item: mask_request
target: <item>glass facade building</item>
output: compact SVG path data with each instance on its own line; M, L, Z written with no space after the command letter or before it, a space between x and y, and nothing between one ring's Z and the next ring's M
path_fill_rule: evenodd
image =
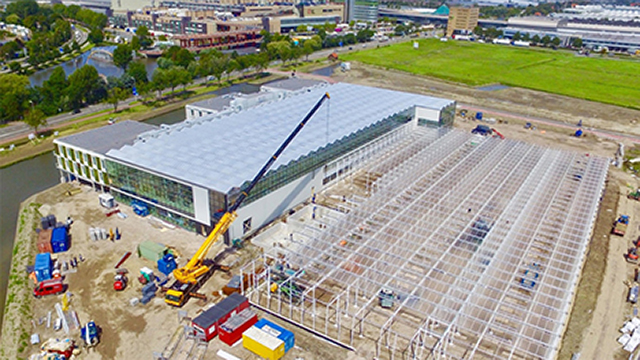
M111 185L117 189L117 191L142 198L150 202L160 204L170 209L192 216L195 214L194 208L192 187L172 180L113 161L107 160L106 162L107 170L110 175L111 181Z

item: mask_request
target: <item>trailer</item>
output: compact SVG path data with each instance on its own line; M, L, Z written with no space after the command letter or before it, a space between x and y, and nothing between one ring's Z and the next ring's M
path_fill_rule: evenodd
M626 232L629 222L629 216L627 215L620 215L618 219L614 222L612 232L614 235L623 236L627 233Z

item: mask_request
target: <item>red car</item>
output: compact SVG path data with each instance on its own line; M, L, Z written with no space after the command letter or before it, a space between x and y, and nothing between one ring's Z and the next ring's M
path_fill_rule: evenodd
M38 284L38 285L34 290L34 296L37 298L47 295L58 294L64 292L64 285L61 279L51 279L49 280L45 280Z

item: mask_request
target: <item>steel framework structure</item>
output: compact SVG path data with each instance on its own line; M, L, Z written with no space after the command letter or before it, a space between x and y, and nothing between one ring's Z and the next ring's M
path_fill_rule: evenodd
M267 249L261 257L245 265L241 271L253 276L252 287L243 290L253 304L344 345L363 351L367 340L373 340L372 355L378 358L401 359L549 359L555 356L566 324L607 176L609 159L544 148L516 141L480 137L462 132L419 128L389 146L388 151L363 164L341 183L352 191L336 204L324 203L322 215L299 226L285 246ZM394 294L393 307L382 307L379 302L382 289Z

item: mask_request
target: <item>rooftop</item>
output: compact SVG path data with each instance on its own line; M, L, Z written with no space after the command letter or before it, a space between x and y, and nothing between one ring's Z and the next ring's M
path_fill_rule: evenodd
M216 97L195 102L188 105L188 106L192 106L204 108L212 110L221 111L225 108L229 106L234 97L240 95L236 93L231 93L220 96Z
M305 88L312 87L320 84L324 84L325 82L317 80L305 79L295 77L290 78L276 81L263 85L263 88L268 88L284 90L293 91L299 90Z
M326 91L332 96L317 112L275 163L273 169L285 164L389 117L417 105L428 108L439 109L454 102L449 100L389 90L343 83L338 83L313 89L278 101L266 102L243 111L227 114L205 116L196 121L145 134L139 140L107 153L110 158L142 168L161 175L225 193L251 179L264 163Z
M132 144L139 134L158 128L156 126L130 120L125 120L114 124L60 138L56 141L66 144L74 146L104 155L110 150L120 148L123 146Z

